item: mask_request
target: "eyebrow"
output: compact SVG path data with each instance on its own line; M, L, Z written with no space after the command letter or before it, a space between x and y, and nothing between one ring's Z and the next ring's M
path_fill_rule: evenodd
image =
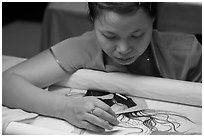
M108 30L98 30L103 33L105 32L106 33L117 34L113 32Z
M115 35L116 35L118 34L108 30L98 30L102 33L107 33ZM145 29L138 29L132 32L130 33L137 33L143 31Z

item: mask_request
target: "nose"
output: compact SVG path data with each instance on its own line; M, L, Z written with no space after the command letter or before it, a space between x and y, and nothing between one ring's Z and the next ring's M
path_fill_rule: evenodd
M121 41L123 42L119 42L117 45L116 50L119 54L123 54L124 55L129 53L130 51L131 53L131 48L129 44L127 42Z

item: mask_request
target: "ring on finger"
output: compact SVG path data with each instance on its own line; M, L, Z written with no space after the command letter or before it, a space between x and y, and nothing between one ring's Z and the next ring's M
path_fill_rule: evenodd
M90 114L94 114L93 113L96 108L95 106L90 110Z

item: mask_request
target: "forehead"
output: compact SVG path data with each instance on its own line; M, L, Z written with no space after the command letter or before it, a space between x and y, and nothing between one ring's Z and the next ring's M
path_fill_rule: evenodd
M143 29L148 28L151 23L151 17L147 15L147 13L141 8L139 8L136 13L130 14L121 14L110 11L103 11L99 17L95 20L95 26L99 28L102 28L110 30L116 30L117 32L118 28L120 30L126 30L131 29L129 30L136 29Z

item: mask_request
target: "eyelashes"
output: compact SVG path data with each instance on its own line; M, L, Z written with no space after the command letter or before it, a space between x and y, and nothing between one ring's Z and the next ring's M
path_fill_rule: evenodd
M110 35L102 34L106 39L113 40L119 39L119 37L115 35ZM138 35L132 35L128 37L131 39L138 39L144 36L144 33L142 33Z
M136 35L131 35L132 38L138 38L143 37L145 33L144 32Z
M108 39L112 40L117 38L118 37L114 35L112 36L108 36L110 35L101 34L107 39Z

